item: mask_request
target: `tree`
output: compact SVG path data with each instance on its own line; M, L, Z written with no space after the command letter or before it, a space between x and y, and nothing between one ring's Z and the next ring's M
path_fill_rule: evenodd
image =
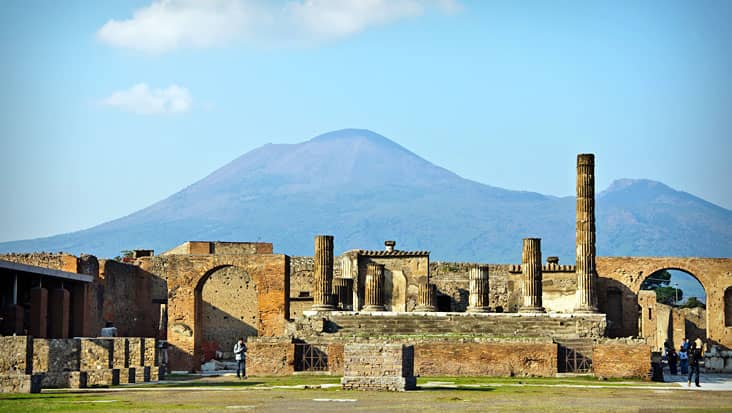
M693 296L688 298L686 302L679 307L684 308L694 308L698 307L703 308L705 309L706 307L705 303L701 301L696 297Z
M674 305L683 299L683 291L674 287L669 286L671 278L671 273L665 269L652 274L647 278L644 281L641 286L641 290L652 290L656 292L656 302L669 305Z

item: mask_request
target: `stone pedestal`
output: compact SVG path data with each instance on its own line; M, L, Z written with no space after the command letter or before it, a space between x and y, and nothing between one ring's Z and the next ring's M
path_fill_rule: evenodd
M367 268L367 272L365 284L365 305L363 309L365 311L385 311L384 300L384 264L368 263Z
M63 288L52 289L50 294L49 315L50 321L49 332L51 338L68 338L70 330L70 292Z
M576 264L577 286L575 312L598 312L596 287L597 277L595 260L596 256L595 202L594 161L594 154L579 154L577 158L576 235Z
M346 344L344 348L344 374L341 380L342 388L348 390L404 391L416 388L416 378L414 374L414 347L400 344Z
M312 310L317 311L333 311L335 307L332 302L333 257L333 236L327 235L317 235L315 239L314 270L314 284L313 289L314 297Z
M30 328L30 335L36 338L47 338L48 336L47 320L48 314L48 289L40 287L31 288Z
M489 312L489 265L473 265L469 270L469 306L467 310L468 312L479 313L484 313Z
M421 312L433 312L437 311L437 305L436 301L437 291L435 284L427 283L427 281L420 283L418 288L417 305L414 311Z
M337 305L339 310L349 311L353 310L353 279L349 278L343 278L339 277L334 279L333 286L333 294L336 298Z
M519 311L531 313L540 312L545 312L542 303L542 271L541 248L540 239L536 238L527 238L523 240L522 259L522 278L523 304Z

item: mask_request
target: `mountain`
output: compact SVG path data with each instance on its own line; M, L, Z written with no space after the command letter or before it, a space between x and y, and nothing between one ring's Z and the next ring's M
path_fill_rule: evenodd
M347 129L324 134L299 144L268 144L243 155L203 179L163 200L128 216L81 231L38 239L0 243L0 251L63 251L111 257L126 249L151 248L161 252L187 240L272 241L276 251L292 255L313 255L313 235L324 233L335 235L336 253L355 248L380 249L385 239L397 239L397 249L431 250L433 260L451 260L513 263L520 261L522 237L541 236L544 256L557 255L566 263L574 262L574 197L553 197L530 192L511 191L471 181L430 163L388 139L368 130ZM732 256L732 212L654 181L623 179L615 182L597 197L598 255L618 255Z

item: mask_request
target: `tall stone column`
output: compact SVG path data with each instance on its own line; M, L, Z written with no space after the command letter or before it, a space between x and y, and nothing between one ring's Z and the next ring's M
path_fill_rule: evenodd
M365 284L365 305L363 308L364 311L385 311L384 300L384 264L368 263Z
M70 323L70 291L63 288L56 288L51 291L49 300L50 338L56 338L63 339L69 337Z
M469 306L467 310L469 312L482 313L489 312L489 265L477 265L470 266L469 273Z
M331 311L335 309L332 302L332 297L333 261L333 236L329 235L317 235L315 239L314 268L314 300L312 309L318 311Z
M353 308L353 304L352 300L353 296L353 279L350 278L336 277L333 282L333 295L335 296L338 309L346 311L351 311Z
M523 305L519 310L521 312L530 312L532 313L545 311L542 305L542 269L541 248L540 239L536 238L527 238L523 240L522 259L522 275Z
M415 311L422 312L433 312L437 311L436 299L437 293L436 285L425 281L420 283L418 287L417 306L415 307Z
M48 304L48 289L41 287L35 287L30 290L31 294L30 323L30 334L35 338L47 338Z
M576 264L577 286L575 312L598 312L596 287L597 277L595 264L596 252L595 205L594 154L579 154L577 158L576 215Z

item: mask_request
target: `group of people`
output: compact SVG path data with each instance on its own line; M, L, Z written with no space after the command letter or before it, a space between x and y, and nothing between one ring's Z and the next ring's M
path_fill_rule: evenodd
M677 353L670 341L665 343L666 356L669 368L670 374L675 375L679 374L688 375L688 384L689 388L693 377L697 387L700 387L700 363L703 358L703 342L699 336L695 341L691 341L687 338L684 339Z

